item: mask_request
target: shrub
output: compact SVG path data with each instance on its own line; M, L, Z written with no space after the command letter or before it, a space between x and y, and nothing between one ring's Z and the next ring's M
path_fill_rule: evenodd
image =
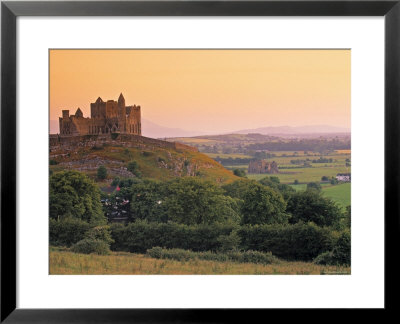
M219 250L223 252L232 251L237 251L239 248L239 244L240 246L241 239L237 232L236 231L232 231L229 235L220 235L217 240L218 241L220 245L220 249Z
M317 256L313 261L315 264L322 265L331 265L335 264L332 251L326 251L328 252L324 252Z
M239 177L246 177L246 173L244 169L237 168L233 170L234 175L238 176Z
M160 246L171 249L176 248L181 248L196 251L215 251L219 249L221 245L218 239L221 235L229 235L235 226L231 225L223 225L219 224L211 225L186 225L174 223L149 223L145 221L136 221L125 226L121 224L112 224L111 229L112 237L115 242L111 244L111 250L124 251L136 253L143 253L155 246Z
M98 179L103 180L107 177L107 170L105 166L100 166L97 170L97 175Z
M88 223L82 220L74 218L68 218L68 219L57 221L59 220L51 219L49 221L49 237L50 245L57 246L66 246L68 247L84 238L86 232L89 230L90 226Z
M346 230L340 236L333 250L333 253L334 257L338 264L345 265L350 265L351 263L351 244L350 231Z
M105 243L110 244L114 242L114 241L111 236L110 227L108 226L97 226L90 229L86 232L84 236L88 239L104 241Z
M50 159L49 164L52 165L57 165L58 163L56 160Z
M112 140L116 140L118 138L119 134L120 133L111 133L111 138Z
M230 262L246 263L269 264L278 262L278 259L269 252L267 253L263 253L255 251L220 253L214 253L210 251L202 252L193 252L188 250L180 249L164 249L160 247L154 247L146 251L146 254L151 257L159 259L170 259L180 261L185 261L197 259L202 260L214 261L221 262L232 261Z
M109 246L107 243L101 240L87 238L82 240L81 240L75 244L71 247L71 251L76 253L89 254L93 253L96 254L102 255L106 255L110 253Z
M294 225L265 225L243 226L237 231L242 240L241 249L246 250L252 250L264 252L271 251L274 256L288 260L296 260L311 261L321 253L332 249L336 240L333 233L330 229L319 227L312 223L299 223Z
M120 180L120 179L121 178L117 177L115 178L114 178L111 184L111 186L117 186L119 184Z
M136 161L133 161L129 162L127 166L127 170L131 172L134 175L138 177L141 177L141 172L140 172L138 163Z
M321 185L319 184L321 183L315 182L311 182L307 184L307 190L314 190L321 191L322 189Z
M289 220L290 223L296 223L300 221L307 222L313 222L320 226L330 226L336 224L342 216L342 212L336 203L329 198L325 197L318 190L308 190L300 192L292 194L287 203L286 212L290 213L292 216Z
M234 254L232 253L228 254L232 260L244 263L269 264L276 263L277 263L278 259L274 256L273 256L271 252L261 253L263 252L249 250L244 252Z
M351 248L350 231L343 231L339 237L336 244L332 250L321 254L316 257L313 262L317 264L332 265L351 265Z

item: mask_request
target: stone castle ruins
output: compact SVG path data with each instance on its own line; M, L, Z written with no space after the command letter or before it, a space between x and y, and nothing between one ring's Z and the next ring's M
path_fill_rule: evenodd
M90 104L91 110L91 117L83 117L83 113L79 107L74 115L69 115L69 110L62 110L62 117L59 118L59 122L60 136L72 136L93 135L110 134L115 133L141 135L141 107L136 105L130 106L126 106L124 97L121 92L118 101L110 100L105 102L99 97L95 102Z
M248 173L261 174L265 173L270 174L274 174L279 173L278 165L274 160L273 162L269 162L265 160L254 160L249 162L248 171Z

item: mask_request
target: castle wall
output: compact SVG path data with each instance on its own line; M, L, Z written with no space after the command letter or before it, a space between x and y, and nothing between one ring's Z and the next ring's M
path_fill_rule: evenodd
M91 103L91 117L92 119L97 118L106 118L106 103L101 101L102 102L96 101L95 103Z
M177 150L188 150L194 152L198 152L198 149L181 143L165 141L132 134L120 134L113 140L110 133L109 135L94 135L72 136L68 136L50 135L49 139L50 145L50 150L55 150L60 147L81 146L87 147L100 146L106 143L112 145L121 145L124 147L146 148L146 146L174 149Z

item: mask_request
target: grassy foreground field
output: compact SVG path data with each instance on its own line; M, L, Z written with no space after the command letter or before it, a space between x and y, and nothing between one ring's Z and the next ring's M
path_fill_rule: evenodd
M327 266L316 265L312 263L302 262L292 262L282 261L276 264L266 265L247 263L218 262L199 260L184 261L164 260L150 258L144 255L120 252L112 252L112 254L107 256L78 254L66 251L58 251L51 247L50 252L50 274L67 275L74 274L78 275L85 274L99 275L110 274L118 275L149 274L155 275L164 274L186 275L205 274L229 274L233 275L244 274L250 275L277 274L350 274L350 267Z

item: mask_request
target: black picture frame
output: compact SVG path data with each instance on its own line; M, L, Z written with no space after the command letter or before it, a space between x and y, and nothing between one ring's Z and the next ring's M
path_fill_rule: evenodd
M16 276L16 165L17 161L16 152L16 19L20 16L385 16L385 187L385 312L395 311L397 305L395 295L400 280L394 262L398 255L399 237L400 193L399 189L400 181L399 165L400 149L399 135L400 121L400 0L345 1L319 0L303 1L287 0L260 0L256 1L93 1L5 1L1 3L1 318L1 322L10 323L71 323L186 322L233 322L243 315L254 319L259 315L263 316L264 310L238 310L216 309L212 310L162 309L16 309ZM383 310L378 310L381 317Z

